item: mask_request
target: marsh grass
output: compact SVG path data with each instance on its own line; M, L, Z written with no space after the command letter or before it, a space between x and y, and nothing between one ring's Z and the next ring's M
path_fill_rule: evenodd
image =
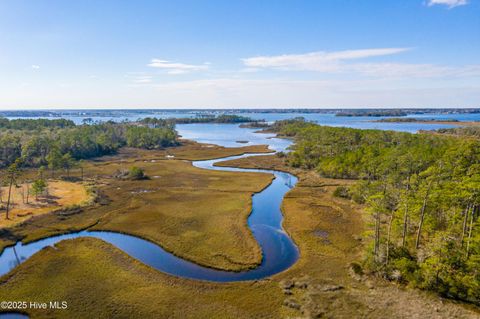
M460 318L478 318L478 312L425 293L408 289L401 289L385 282L365 279L358 267L352 267L358 259L367 238L362 237L366 220L361 207L346 199L332 196L338 186L348 186L354 181L325 179L313 173L287 167L281 158L274 156L260 156L220 164L220 165L276 169L288 171L300 177L297 186L286 195L282 207L285 216L284 227L300 248L300 259L292 268L265 280L234 283L213 283L183 279L163 274L133 259L111 245L97 239L84 238L60 242L56 247L43 250L0 280L0 299L65 300L69 302L69 311L43 312L28 311L36 318L215 318ZM144 226L159 219L158 225L165 228L165 244L176 234L175 229L168 228L172 223L184 230L182 241L197 236L191 229L207 232L214 230L199 227L201 220L210 222L212 211L197 215L200 197L209 196L210 204L215 205L215 197L224 193L233 196L231 181L210 171L199 172L183 161L164 161L178 164L164 166L156 163L145 164L146 171L160 176L158 185L169 186L170 190L160 194L146 193L138 198L132 195L127 199L114 199L111 204L92 209L91 212L72 216L70 222L78 227L82 223L100 221L97 227L126 227L128 221L147 234L153 235L154 230ZM102 189L110 195L129 193L120 191L152 188L141 180L137 183L126 182L122 185L107 179ZM154 205L153 199L159 200L170 213L160 210L149 217L149 209L138 209L143 205ZM234 186L247 193L251 192L250 177L241 177L244 182ZM95 174L107 174L117 169L109 163L96 168ZM192 206L176 206L173 202L182 199L185 194L189 194ZM217 243L206 240L201 246L216 247ZM207 183L202 193L196 193L200 183ZM248 205L239 195L237 204ZM129 202L133 213L122 207ZM204 236L223 236L212 231ZM219 223L228 223L228 219L219 218ZM264 178L268 181L269 175L255 174ZM48 221L42 221L43 228L48 226ZM172 182L177 173L181 176ZM199 253L194 249L187 253ZM326 236L318 236L319 231Z
M265 281L231 284L216 284L182 279L163 274L135 260L116 248L100 240L91 238L61 241L55 248L48 248L38 253L10 274L0 279L0 300L34 300L39 301L64 300L68 302L68 310L28 311L32 318L220 318L251 318L253 313L262 318L278 318L281 305L281 293L273 282Z
M49 236L90 228L98 230L110 230L135 235L151 241L178 256L212 268L237 271L253 268L261 262L261 251L247 226L247 218L251 211L251 196L265 187L272 181L272 175L268 174L209 171L193 167L190 160L166 159L166 150L147 151L127 148L122 150L115 156L104 157L83 163L85 177L95 190L95 196L108 199L103 205L94 203L79 213L75 210L61 214L48 214L31 219L19 225L9 228L9 232L15 235L8 238L3 236L0 243L3 247L14 243L15 239L22 238L25 243ZM253 152L269 151L263 146L234 148L210 147L201 144L188 142L177 148L168 149L168 154L190 159L205 158L214 158ZM115 178L116 172L128 169L134 165L145 171L146 175L156 177L143 180L120 180Z

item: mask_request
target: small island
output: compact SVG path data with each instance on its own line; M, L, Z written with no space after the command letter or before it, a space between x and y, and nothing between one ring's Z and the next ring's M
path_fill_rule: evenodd
M227 124L250 123L260 123L264 121L256 121L251 118L243 116L223 114L218 116L212 115L205 115L189 118L172 118L164 119L152 117L149 117L136 121L140 124L151 126L172 126L176 124Z
M372 122L393 123L456 123L460 122L459 120L455 119L429 119L413 118L407 117L409 118L401 118L396 117L392 118L387 118L379 119Z
M372 121L372 122L383 123L407 123L430 124L446 124L460 126L476 126L480 125L480 121L462 121L455 119L434 119L412 118L399 118L384 118Z
M253 121L251 122L245 123L240 125L240 128L256 128L254 129L263 128L267 128L270 126L267 122L263 121Z
M340 111L335 114L335 116L340 117L375 117L394 116L396 117L409 115L406 111L397 109L374 109L372 110L360 109L358 110L350 110Z

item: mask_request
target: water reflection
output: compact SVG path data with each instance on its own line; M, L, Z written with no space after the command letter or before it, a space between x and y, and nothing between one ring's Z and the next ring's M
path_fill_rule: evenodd
M296 177L287 173L270 170L248 169L217 167L213 165L217 162L245 157L250 155L243 155L213 160L192 162L196 167L214 170L242 172L272 173L275 178L269 186L252 197L252 212L248 219L248 225L262 250L263 256L261 265L253 270L242 272L232 272L216 270L198 265L175 256L153 243L134 236L112 232L88 231L51 237L27 244L18 243L14 246L5 249L0 258L0 275L4 275L23 261L27 259L37 252L62 240L83 237L92 237L100 239L112 244L138 260L163 272L176 276L194 279L221 282L240 281L264 278L273 275L290 267L297 261L299 254L297 248L291 239L282 228L282 222L281 203L285 194L298 182Z

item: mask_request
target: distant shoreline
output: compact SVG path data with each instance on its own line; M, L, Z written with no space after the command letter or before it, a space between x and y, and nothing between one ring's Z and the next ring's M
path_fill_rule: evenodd
M461 126L480 126L480 121L462 121L455 119L446 119L444 120L430 119L405 118L388 118L384 119L373 120L369 122L384 123L406 123L429 124L443 124Z
M253 113L261 114L276 113L293 114L297 113L312 114L331 114L342 117L359 116L368 116L372 117L381 116L391 116L396 117L408 115L431 114L476 114L480 113L480 108L367 108L359 108L355 109L338 107L340 108L235 108L229 109L223 108L219 109L205 108L165 109L167 108L139 109L118 108L104 109L100 108L80 109L28 109L20 110L13 108L9 110L5 109L0 109L0 117L53 117L74 116L81 117L102 116L121 117L127 114L149 114L153 116L160 114L172 114L174 118L176 114L183 113L189 113L193 116L197 114L218 114Z

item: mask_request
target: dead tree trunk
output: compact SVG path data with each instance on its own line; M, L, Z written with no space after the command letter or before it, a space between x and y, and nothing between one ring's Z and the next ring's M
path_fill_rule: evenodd
M8 196L6 210L6 219L9 219L9 214L11 198L11 191L13 184L14 178L12 177L10 178L9 187Z
M376 258L378 255L380 243L379 244L380 238L380 214L378 210L377 211L375 217L375 230L374 249L374 254Z
M402 247L405 247L408 228L408 201L405 205L405 208L403 222L402 239Z
M467 223L469 214L469 211L471 206L472 205L468 204L466 210L465 208L463 223L462 228L461 243L463 247L464 241L464 239L467 227Z
M420 241L422 228L423 226L426 209L427 204L428 200L429 193L430 191L431 183L429 183L428 186L426 193L424 197L422 206L421 211L419 226L418 227L416 240L415 247L417 250L419 247Z
M391 213L388 227L387 238L386 257L386 259L385 264L388 265L389 261L390 245L391 231L395 213L396 212L392 210Z
M476 210L476 206L473 206L472 211L470 215L470 221L468 237L467 241L466 254L467 259L469 256L470 244L474 222L474 217Z
M408 207L409 209L408 203L410 186L410 182L408 182L406 187L406 191L405 208L403 220L402 242L402 247L405 247L408 228Z

